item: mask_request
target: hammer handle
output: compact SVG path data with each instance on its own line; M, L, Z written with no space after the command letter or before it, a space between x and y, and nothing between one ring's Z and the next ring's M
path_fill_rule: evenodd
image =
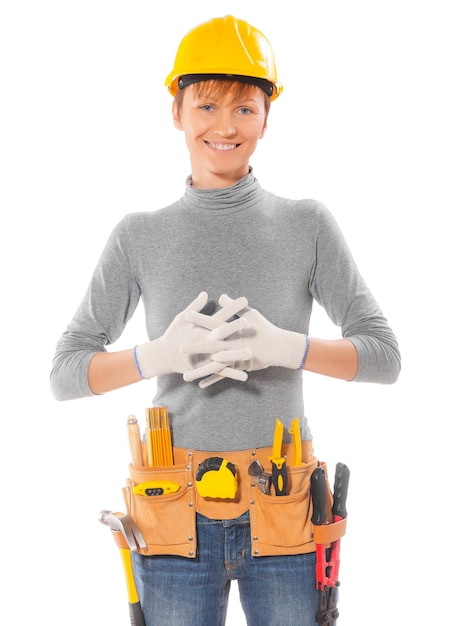
M144 617L135 584L132 566L131 554L129 548L121 548L120 551L121 557L126 579L128 597L130 620L131 626L146 626Z

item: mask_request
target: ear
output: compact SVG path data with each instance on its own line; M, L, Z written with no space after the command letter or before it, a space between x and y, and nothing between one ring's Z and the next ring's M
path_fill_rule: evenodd
M172 112L173 122L175 126L178 130L183 130L183 126L181 121L180 116L177 105L175 100L173 100L172 107Z
M264 136L267 129L267 123L265 120L265 123L263 127L259 136L259 139L262 139Z

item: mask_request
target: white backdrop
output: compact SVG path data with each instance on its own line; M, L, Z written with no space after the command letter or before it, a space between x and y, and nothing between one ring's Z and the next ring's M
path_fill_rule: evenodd
M125 585L118 553L108 530L96 521L101 509L124 510L121 494L129 457L125 422L131 412L142 419L154 393L151 381L98 398L59 403L51 398L48 377L55 344L78 305L111 227L127 212L158 209L180 196L189 167L184 141L170 121L171 99L162 85L181 38L191 27L212 17L231 13L259 27L272 41L285 91L271 109L269 129L251 163L262 185L280 195L318 198L334 212L364 275L398 337L403 357L403 372L396 386L353 385L305 374L306 411L314 430L316 454L333 470L339 460L351 468L348 533L342 542L340 625L444 624L448 616L462 615L461 583L472 581L473 535L467 524L470 491L472 350L472 252L473 166L472 25L467 1L325 2L258 3L253 0L163 3L149 0L131 2L102 0L22 2L3 3L0 9L0 130L2 238L2 383L1 457L4 492L1 521L4 603L17 612L16 624L35 624L44 619L51 625L128 624ZM141 309L114 350L146 340ZM312 335L336 336L321 311L315 310ZM228 624L245 624L233 588Z

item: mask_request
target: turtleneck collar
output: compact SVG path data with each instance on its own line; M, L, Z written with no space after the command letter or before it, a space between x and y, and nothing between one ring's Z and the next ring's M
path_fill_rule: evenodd
M263 191L258 182L251 171L247 175L234 185L230 187L213 189L200 189L192 187L192 180L190 175L187 179L183 201L186 207L196 210L212 213L227 214L245 210L256 204L262 196Z

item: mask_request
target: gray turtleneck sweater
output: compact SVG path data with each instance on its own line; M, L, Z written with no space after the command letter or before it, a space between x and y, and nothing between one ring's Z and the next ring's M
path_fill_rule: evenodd
M291 200L278 197L262 189L251 172L236 185L225 189L202 190L193 188L188 178L184 196L172 205L157 211L129 214L120 221L111 234L94 273L87 293L68 327L58 342L51 375L52 391L57 399L64 400L93 395L88 385L88 367L92 356L117 340L142 297L149 339L154 339L162 335L172 320L203 290L210 295L204 312L212 315L222 292L232 297L246 296L250 306L257 309L274 324L285 329L307 334L314 299L324 307L330 319L341 328L341 335L355 344L358 354L358 371L354 381L392 383L398 378L400 357L395 336L361 276L334 218L322 204L312 200ZM299 417L303 439L310 440L311 436L303 405L302 372L276 367L250 373L247 383L225 380L201 390L197 383L185 383L180 373L157 377L157 391L152 404L168 407L174 445L210 451L223 451L272 445L275 418L281 419L287 428L295 417Z

